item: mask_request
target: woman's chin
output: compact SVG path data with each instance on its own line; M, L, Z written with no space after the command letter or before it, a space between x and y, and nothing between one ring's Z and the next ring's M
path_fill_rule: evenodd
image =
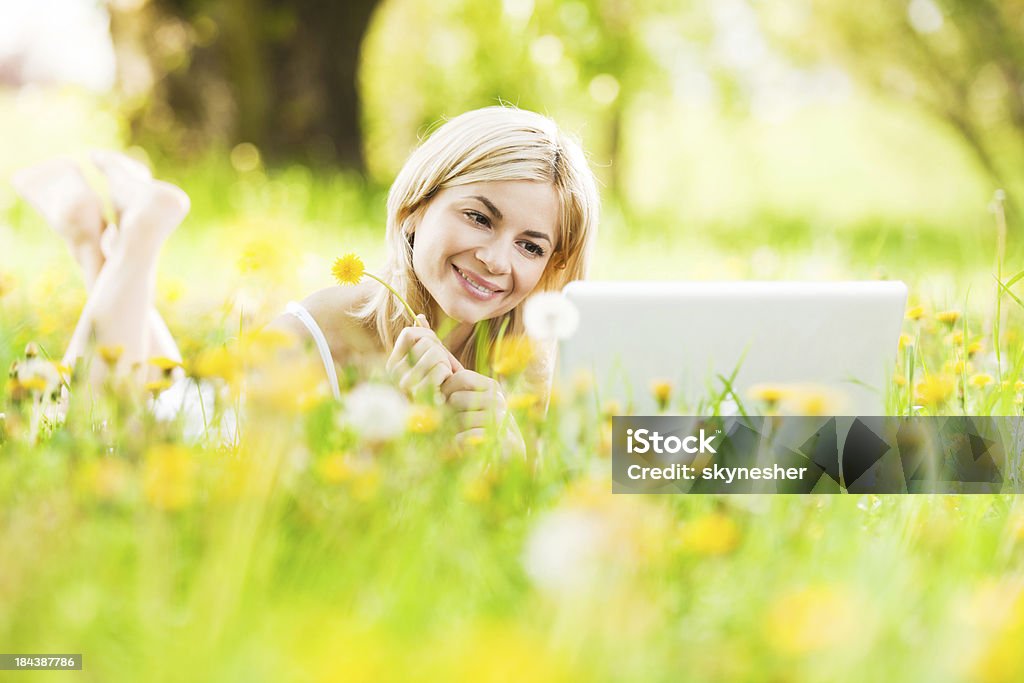
M439 306L446 316L457 323L471 325L486 320L497 318L511 310L506 304L499 307L494 306L494 302L478 302L466 300L461 297L454 301L439 302Z

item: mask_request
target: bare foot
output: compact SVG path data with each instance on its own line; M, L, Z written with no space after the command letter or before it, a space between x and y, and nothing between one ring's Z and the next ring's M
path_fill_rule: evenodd
M17 172L10 181L16 192L38 211L55 231L65 239L72 254L82 267L87 287L91 287L104 261L100 245L100 239L104 224L101 200L88 184L75 163L70 160L58 158L41 163Z
M110 226L103 236L104 253L109 255L116 244L124 240L137 245L149 245L157 248L180 223L188 212L190 204L188 197L181 189L169 183L153 179L148 169L138 162L122 154L106 151L92 152L92 160L108 179L111 193L111 199L118 217L119 226Z
M58 158L44 162L17 172L11 179L14 189L41 214L54 229L72 244L91 243L97 242L103 226L102 204L74 163L67 159Z

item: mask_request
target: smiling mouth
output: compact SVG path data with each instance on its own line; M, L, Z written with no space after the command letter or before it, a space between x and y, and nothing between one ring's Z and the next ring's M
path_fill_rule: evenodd
M502 292L504 290L488 288L479 283L469 275L453 264L453 268L461 279L470 287L484 295L490 295Z

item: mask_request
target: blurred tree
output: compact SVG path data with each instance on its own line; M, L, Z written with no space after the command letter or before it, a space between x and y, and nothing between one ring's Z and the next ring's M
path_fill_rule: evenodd
M133 125L137 134L156 132L163 143L162 130L176 123L186 142L198 144L251 142L269 156L337 163L362 169L362 143L359 125L360 102L356 74L362 40L379 0L349 0L325 3L314 0L153 0L153 7L139 22L147 28L139 38L156 74L149 102L140 102ZM121 12L121 24L144 3L127 3L132 6ZM161 59L169 53L176 55L174 59Z
M839 0L766 0L759 5L767 32L781 41L793 55L809 60L838 59L851 74L885 96L912 103L950 126L969 149L995 188L1004 188L1010 193L1011 209L1019 205L1019 198L1024 192L1024 0L863 0L855 4Z
M552 115L569 130L580 131L606 189L615 194L623 189L627 123L634 109L666 98L681 51L707 44L713 34L704 3L653 0L405 0L384 3L365 40L360 79L365 103L363 118L369 170L380 182L390 179L421 136L442 118L473 108L506 102Z

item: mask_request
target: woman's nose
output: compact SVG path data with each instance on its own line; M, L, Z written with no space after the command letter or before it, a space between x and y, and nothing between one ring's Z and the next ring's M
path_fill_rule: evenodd
M510 263L509 246L495 241L478 249L477 254L477 258L486 266L487 270L496 275L500 275L508 273L511 267Z

